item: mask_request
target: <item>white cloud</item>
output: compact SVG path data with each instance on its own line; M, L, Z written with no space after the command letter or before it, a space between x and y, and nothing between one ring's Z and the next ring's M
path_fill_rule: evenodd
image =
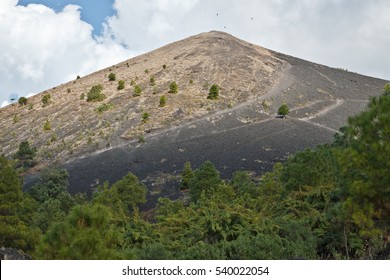
M80 7L73 5L66 5L62 11L57 13L44 5L31 4L26 7L17 6L17 1L11 0L1 0L0 9L0 89L0 101L3 107L6 103L2 100L9 100L11 95L25 96L32 92L38 92L75 78L78 74L83 75L124 60L131 56L131 52L108 38L93 38L92 26L80 19Z

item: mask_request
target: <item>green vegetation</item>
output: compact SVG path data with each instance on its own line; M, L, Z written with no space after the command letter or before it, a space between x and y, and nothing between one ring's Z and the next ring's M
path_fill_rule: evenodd
M18 175L12 162L8 160L3 156L0 156L0 236L0 247L10 247L20 249L30 253L32 253L38 241L39 236L39 232L36 228L28 226L28 219L29 217L28 208L31 204L29 199L21 191L22 183Z
M284 116L288 115L289 111L289 109L287 105L286 104L282 104L279 108L277 114L283 116Z
M88 102L92 102L101 101L105 99L106 97L102 92L103 88L102 85L98 84L99 85L94 85L87 94L87 100Z
M194 173L191 167L191 166L190 162L186 162L184 166L184 168L181 174L180 173L181 180L181 184L180 184L182 189L187 189L189 188L189 184L191 180L194 176Z
M44 123L43 129L44 131L48 131L51 130L51 124L49 120L45 120L47 121Z
M166 100L167 100L165 95L163 95L160 97L159 106L161 107L165 107L166 105Z
M165 63L162 67L164 68L162 69L166 69L167 67L167 65Z
M102 113L106 111L108 111L112 109L113 107L114 109L114 105L111 103L105 104L107 103L104 103L100 105L95 109L96 112L101 114Z
M41 100L42 102L42 106L45 107L50 104L51 100L51 98L50 94L44 94Z
M155 80L154 76L151 76L149 82L150 86L155 86Z
M138 143L142 143L140 144L145 143L145 139L143 135L140 135L138 138Z
M120 90L124 89L125 87L125 81L124 80L120 80L118 81L118 85L117 89Z
M20 143L18 150L15 154L14 157L17 161L17 166L20 167L31 167L35 165L36 163L34 159L36 154L37 149L34 147L30 147L30 145L28 141L24 141Z
M178 91L178 86L176 82L174 81L170 83L169 88L169 93L177 93Z
M20 106L25 106L26 105L28 101L27 98L23 97L21 97L18 99L18 104L19 102Z
M13 120L13 124L15 124L19 122L20 121L20 117L18 115L14 115Z
M112 73L111 72L108 76L109 81L115 81L116 79L116 74Z
M219 86L215 84L214 84L210 87L209 92L208 99L215 100L219 98Z
M142 122L144 123L148 122L150 115L148 112L144 112L142 115Z
M140 96L142 92L142 88L138 85L135 85L134 87L134 91L133 96L135 97Z
M85 93L81 93L80 96L80 100L84 100L85 98Z
M386 84L384 88L384 95L389 95L390 93L390 84Z

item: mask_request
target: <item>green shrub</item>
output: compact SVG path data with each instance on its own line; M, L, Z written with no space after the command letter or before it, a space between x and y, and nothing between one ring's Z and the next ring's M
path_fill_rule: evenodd
M144 136L140 135L138 138L138 142L141 143L145 143L145 139Z
M289 109L287 105L286 104L282 104L279 108L278 111L278 115L280 115L284 116L288 115L289 111Z
M390 84L386 84L384 87L384 94L386 95L390 95Z
M165 63L163 66L163 69L166 69L167 67Z
M151 76L150 79L149 83L151 87L152 86L155 86L155 80L154 76Z
M219 95L219 86L215 84L214 84L210 87L209 92L208 99L212 99L213 100L218 99Z
M115 81L116 79L116 75L114 73L110 73L108 76L109 81Z
M136 96L140 96L142 92L142 88L138 85L135 85L134 90L133 96L136 97Z
M131 80L130 85L133 86L136 84L134 80Z
M80 77L81 76L77 75L76 79L80 79Z
M147 70L146 68L144 72L146 73L144 74L146 74L150 73L149 72L148 68Z
M33 104L31 102L29 105L29 110L32 110L33 108Z
M22 106L26 105L28 101L27 98L23 97L21 97L18 99L18 104L19 102L20 106Z
M125 81L124 80L120 80L118 81L118 85L117 89L120 90L124 89L125 87Z
M144 123L148 122L150 114L148 112L144 112L142 115L142 120Z
M51 130L51 124L49 120L46 120L45 125L44 123L43 129L44 131L48 131Z
M105 99L106 97L102 92L103 88L102 85L98 84L98 85L93 86L87 94L87 101L101 101Z
M15 124L19 122L20 120L19 116L18 115L14 115L13 120L13 124Z
M170 83L169 88L169 93L177 93L178 91L178 86L176 82L174 81Z
M43 106L44 107L45 107L50 104L51 100L51 98L50 94L45 94L44 96L43 94L42 101L41 99Z
M163 95L160 97L160 101L159 105L160 107L164 107L166 104L166 97L167 96Z
M84 100L85 98L85 93L81 93L80 98L80 100Z
M115 107L114 106L112 103L108 103L108 104L105 103L100 105L94 110L98 113L102 113L111 109Z

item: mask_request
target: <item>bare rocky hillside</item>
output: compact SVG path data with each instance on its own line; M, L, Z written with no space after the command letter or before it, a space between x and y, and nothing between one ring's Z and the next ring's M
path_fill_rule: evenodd
M98 150L110 148L123 144L128 140L143 137L148 133L201 118L214 112L236 106L254 97L264 95L276 83L285 64L270 52L262 48L237 39L227 34L219 32L210 32L191 37L121 63L46 91L28 99L28 105L20 107L17 103L0 110L0 150L8 156L16 151L20 142L27 140L38 149L39 161L44 165L53 162L62 163L69 159L87 155ZM87 102L87 94L91 87L100 83L103 87L103 94L107 97L102 102ZM215 101L207 99L209 88L213 83L221 87L219 99ZM174 81L178 84L178 93L169 93L169 84ZM50 94L49 104L45 107L42 102L42 96ZM125 80L125 89L118 90L118 80ZM136 85L142 89L140 96L133 97ZM162 95L166 95L166 105L162 108L159 102ZM114 72L116 81L109 81L108 75ZM147 122L141 118L146 111L149 115ZM46 122L50 123L50 129L43 129ZM84 94L84 99L79 98Z

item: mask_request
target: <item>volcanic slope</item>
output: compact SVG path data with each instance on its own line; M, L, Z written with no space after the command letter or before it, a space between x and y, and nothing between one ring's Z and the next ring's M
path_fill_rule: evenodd
M4 153L9 155L15 152L20 142L26 140L38 148L39 168L52 163L60 164L70 172L70 191L91 191L92 187L107 180L113 183L130 171L136 174L150 186L151 193L168 194L171 190L164 188L153 190L156 185L163 184L170 178L169 174L177 174L183 168L184 162L189 161L196 167L207 160L211 160L226 178L236 170L247 169L257 176L271 168L274 163L299 150L330 142L340 126L346 125L347 117L364 110L370 96L380 95L387 81L368 77L338 69L334 69L264 49L220 32L210 32L196 35L52 89L31 98L28 105L22 107L10 106L0 111L1 127L1 145ZM96 84L101 84L107 98L98 103L81 100L80 96ZM284 102L290 107L290 113L287 119L276 119L275 115L278 108ZM219 100L207 99L209 89L212 84L220 85ZM44 94L50 94L51 104L43 107L40 102ZM169 84L174 81L178 84L178 93L169 93ZM110 110L100 113L96 110L101 104L109 104ZM34 174L25 177L27 186L36 180ZM142 89L141 96L133 96L136 84ZM125 80L125 88L118 91L118 80ZM159 102L162 95L166 96L166 106L161 107ZM51 130L43 131L45 121L51 122ZM116 81L109 81L108 76L111 72L116 74ZM148 118L141 118L146 111Z

